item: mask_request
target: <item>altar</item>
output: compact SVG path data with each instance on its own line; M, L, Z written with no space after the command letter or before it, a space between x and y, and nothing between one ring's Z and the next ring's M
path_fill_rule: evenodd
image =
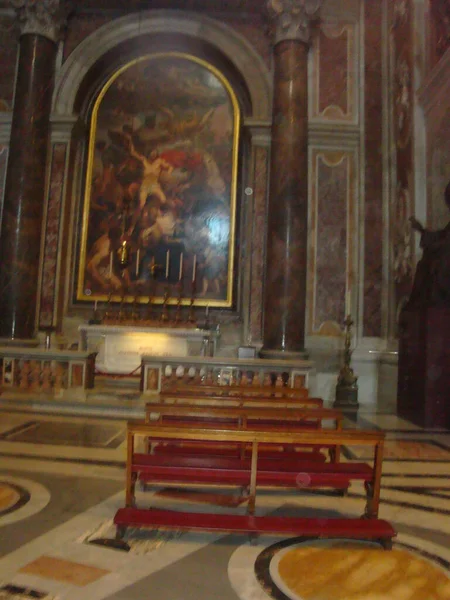
M141 356L148 355L167 357L172 356L214 356L220 334L217 329L147 327L120 325L83 325L79 326L80 342L80 349L91 352L96 354L96 370L101 373L114 374L137 374L141 366Z

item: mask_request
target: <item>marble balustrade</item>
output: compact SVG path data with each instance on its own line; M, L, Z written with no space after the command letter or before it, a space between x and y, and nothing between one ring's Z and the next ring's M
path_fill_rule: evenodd
M307 360L244 359L221 357L201 357L197 356L171 357L144 355L142 359L141 380L141 389L144 395L156 394L163 390L176 384L191 385L246 385L269 386L307 387L313 395L316 387L316 374L314 364Z
M0 384L3 391L31 392L57 395L67 389L88 389L94 387L94 375L95 353L74 351L46 350L40 348L0 347Z

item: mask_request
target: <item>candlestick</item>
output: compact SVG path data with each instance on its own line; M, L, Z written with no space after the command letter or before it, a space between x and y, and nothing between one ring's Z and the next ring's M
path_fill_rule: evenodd
M110 279L112 277L113 263L113 253L111 250L110 254L109 271L109 275Z
M170 250L167 250L166 257L166 279L168 279L169 275L169 268L170 254Z
M155 277L155 258L156 257L152 256L150 270L152 279L153 278Z
M181 281L183 272L183 253L181 252L180 256L179 273L179 281Z
M140 249L137 249L136 258L136 277L138 277L139 273L139 265L140 253Z
M192 283L196 282L195 281L196 273L196 266L197 258L195 253L193 261Z

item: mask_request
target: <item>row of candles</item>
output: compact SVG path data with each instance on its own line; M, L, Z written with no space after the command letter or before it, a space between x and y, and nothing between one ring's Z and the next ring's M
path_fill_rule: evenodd
M165 275L166 279L170 278L169 277L170 255L170 250L167 250L166 254ZM136 261L135 272L137 278L139 276L140 254L140 249L138 249L136 255ZM197 260L197 255L195 254L193 258L192 283L195 283ZM178 280L181 281L183 274L183 252L180 253L179 270L179 275ZM110 252L109 275L112 278L113 268L113 252Z

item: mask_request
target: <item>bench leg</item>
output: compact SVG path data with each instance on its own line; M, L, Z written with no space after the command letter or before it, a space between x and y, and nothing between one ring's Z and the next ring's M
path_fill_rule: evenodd
M134 502L135 494L135 486L137 474L132 471L132 467L134 451L134 437L132 433L128 432L127 437L127 454L126 477L126 495L125 502L126 506L133 506Z
M258 533L249 533L248 536L249 542L251 546L256 546L259 535Z
M373 515L373 482L365 481L364 485L366 493L366 502L365 511L362 518L376 518L377 515Z
M258 449L258 442L253 442L252 445L251 468L250 481L250 490L248 506L248 513L253 515L255 511L256 495L256 481L257 471Z
M393 544L392 539L390 538L383 538L379 540L378 540L380 544L384 550L392 550Z
M127 529L127 527L122 525L116 527L116 536L115 536L117 540L121 540L125 537Z

